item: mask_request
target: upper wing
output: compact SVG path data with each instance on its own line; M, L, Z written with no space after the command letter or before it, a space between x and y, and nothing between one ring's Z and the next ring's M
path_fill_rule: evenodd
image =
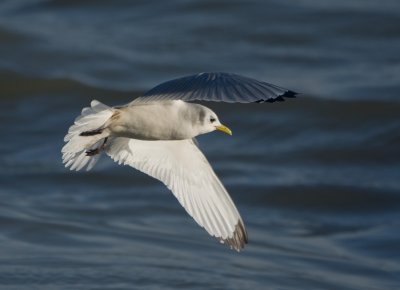
M229 195L204 156L192 140L166 141L144 141L119 137L112 140L108 147L107 154L116 162L129 165L163 182L173 193L181 204L200 226L204 227L209 234L216 237L238 251L248 242L247 234L241 217Z
M268 102L283 101L285 97L295 97L296 93L287 89L271 84L235 74L223 73L200 73L198 74L180 78L165 82L155 87L147 92L141 97L135 99L132 104L143 102L166 100L175 100L192 101L196 100L203 101L220 101L232 103L237 102L243 103L262 102Z

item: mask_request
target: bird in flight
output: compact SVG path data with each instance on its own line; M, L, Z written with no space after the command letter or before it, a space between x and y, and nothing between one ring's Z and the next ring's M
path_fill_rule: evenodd
M248 235L242 219L230 196L205 157L199 149L194 137L217 130L232 135L231 129L221 123L215 112L208 108L192 101L219 101L231 103L258 103L284 101L284 98L292 98L296 96L295 92L278 86L239 75L227 73L200 73L195 75L187 76L162 83L124 106L109 107L95 100L91 101L91 107L84 108L71 127L64 139L66 143L62 150L63 163L72 170L79 170L85 167L88 171L93 167L103 151L119 164L129 165L163 182L172 192L191 217L212 236L239 252L248 241Z

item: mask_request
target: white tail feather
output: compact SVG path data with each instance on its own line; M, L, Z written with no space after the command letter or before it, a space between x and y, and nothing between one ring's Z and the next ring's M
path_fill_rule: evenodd
M91 101L91 107L87 107L82 110L81 115L76 118L74 124L69 128L68 133L63 140L68 143L62 148L62 155L63 163L72 170L80 170L87 165L87 170L90 170L95 164L99 158L99 154L92 156L87 156L86 151L101 147L103 143L104 138L108 137L108 131L106 130L98 134L89 136L79 136L83 132L97 130L103 127L112 115L113 109L95 100Z

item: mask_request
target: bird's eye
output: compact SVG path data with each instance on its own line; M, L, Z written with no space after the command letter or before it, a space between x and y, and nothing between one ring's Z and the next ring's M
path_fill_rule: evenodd
M211 117L210 120L211 123L215 122L217 120L215 118Z

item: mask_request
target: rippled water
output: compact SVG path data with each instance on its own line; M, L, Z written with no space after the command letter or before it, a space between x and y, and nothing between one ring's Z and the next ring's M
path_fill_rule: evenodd
M288 1L170 1L161 3L146 1L46 1L10 0L0 2L0 129L3 135L0 150L0 289L396 289L400 288L400 149L400 4L396 1ZM70 172L62 166L60 152L63 137L75 117L94 97L110 105L126 103L143 91L164 80L201 71L228 71L252 76L302 92L299 98L280 103L257 105L208 104L235 133L232 137L214 133L199 137L200 145L236 202L248 229L250 240L248 247L239 254L221 245L195 224L161 183L128 167L120 166L105 158L90 172Z

